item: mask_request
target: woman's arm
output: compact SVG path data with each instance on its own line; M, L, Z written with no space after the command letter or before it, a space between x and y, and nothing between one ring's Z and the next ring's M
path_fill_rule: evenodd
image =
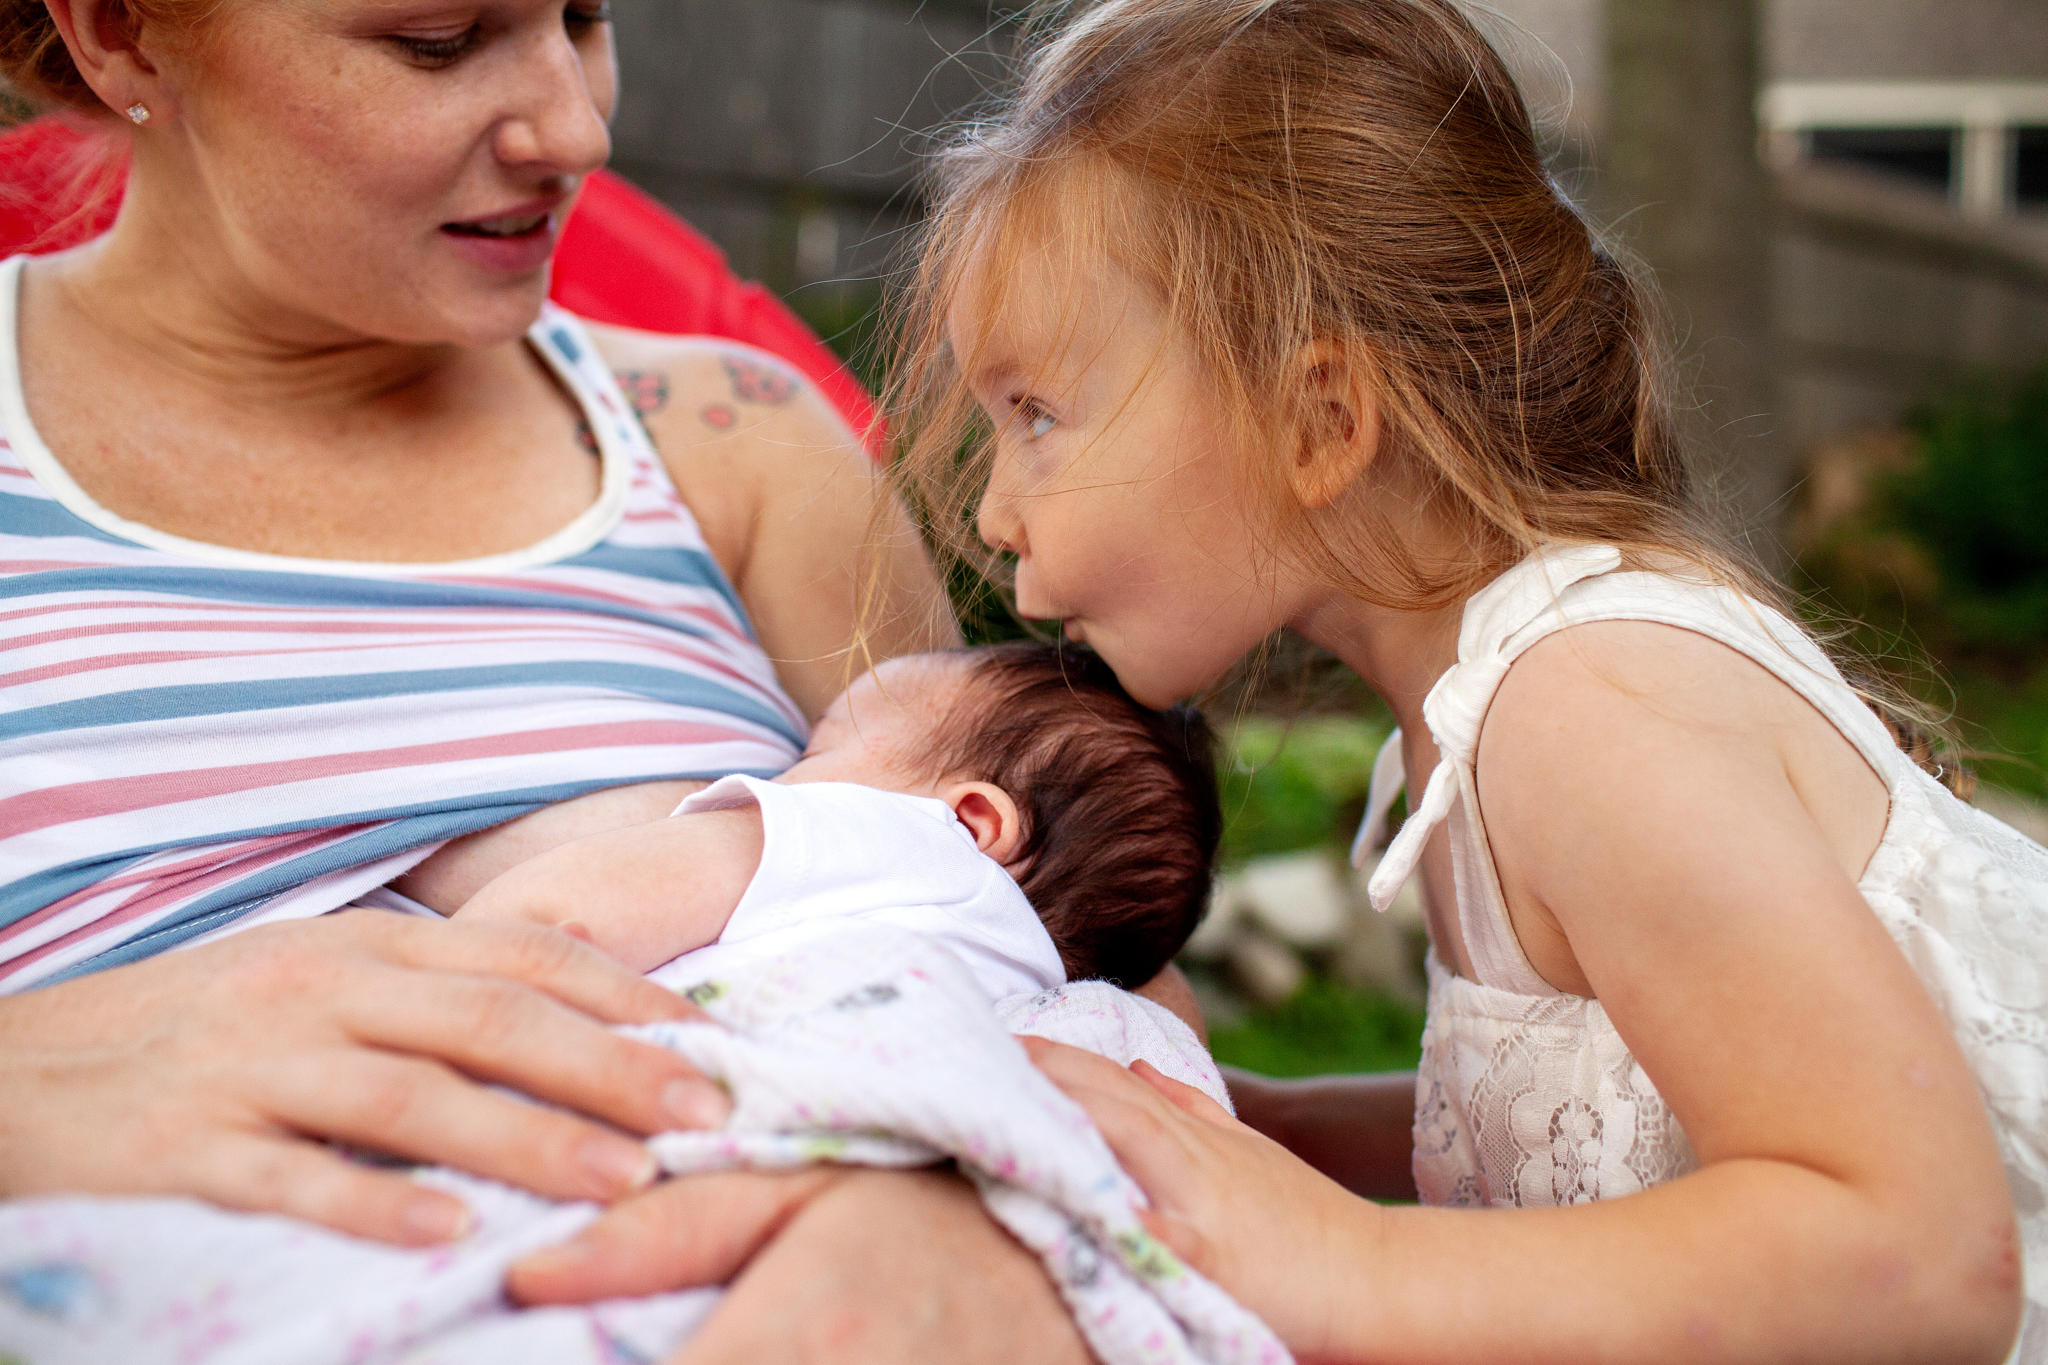
M347 1161L317 1140L328 1138L425 1162L442 1162L561 1199L613 1199L648 1182L655 1172L644 1146L624 1135L720 1123L730 1104L674 1054L617 1037L605 1025L687 1017L695 1011L569 936L523 925L457 926L367 910L257 929L211 944L0 1000L0 1197L64 1193L189 1195L234 1209L288 1213L373 1239L420 1245L459 1236L468 1215L458 1200L399 1176ZM596 1122L507 1097L479 1082L497 1082L605 1121Z
M949 603L917 530L888 489L865 448L828 401L784 361L742 344L703 338L672 338L614 328L591 329L615 370L636 376L646 423L674 481L744 603L785 687L806 715L816 716L862 669L895 655L959 644Z

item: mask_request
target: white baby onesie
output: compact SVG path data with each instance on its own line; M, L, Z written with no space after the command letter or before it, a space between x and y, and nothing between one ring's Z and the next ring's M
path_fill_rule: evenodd
M782 784L735 774L687 797L674 815L758 805L765 835L760 866L716 943L682 955L649 974L656 983L678 990L739 965L792 950L832 924L852 920L892 925L935 940L959 958L990 1000L1047 990L1067 980L1056 947L1033 908L1004 868L979 850L972 834L944 802L840 781Z

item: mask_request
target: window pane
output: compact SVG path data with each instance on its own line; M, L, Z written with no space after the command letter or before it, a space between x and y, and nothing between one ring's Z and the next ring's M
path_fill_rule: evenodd
M2048 207L2048 127L2035 126L2016 128L2015 185L2015 198L2021 206L2033 208Z
M1807 153L1815 159L1845 162L1898 175L1945 190L1951 186L1957 131L1951 128L1821 128L1807 132Z

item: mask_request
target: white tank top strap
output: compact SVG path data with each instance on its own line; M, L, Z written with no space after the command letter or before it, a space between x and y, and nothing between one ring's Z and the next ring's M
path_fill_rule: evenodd
M1385 910L1413 871L1432 832L1447 819L1452 821L1459 924L1475 974L1482 985L1539 997L1559 994L1531 967L1512 929L1477 801L1475 766L1481 728L1499 686L1519 655L1562 628L1604 620L1643 620L1685 628L1715 639L1765 667L1817 708L1854 745L1894 793L1911 767L1884 727L1813 642L1780 614L1732 589L1669 574L1619 571L1622 557L1614 547L1596 544L1561 547L1533 554L1473 596L1464 610L1456 663L1440 678L1424 700L1423 713L1442 758L1368 882L1374 907ZM1403 782L1398 731L1375 766L1366 822L1353 849L1353 863L1362 867L1383 835L1387 809Z

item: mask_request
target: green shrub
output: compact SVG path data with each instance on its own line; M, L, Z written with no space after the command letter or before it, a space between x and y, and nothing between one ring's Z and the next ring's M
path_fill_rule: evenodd
M1939 602L1945 628L1961 646L2033 653L2048 641L2048 367L2008 386L1983 378L1915 411L1906 423L1916 439L1915 463L1879 482L1880 517L1923 548L1939 574Z
M1423 1011L1385 992L1360 990L1323 977L1313 977L1282 1006L1250 1013L1242 1021L1212 1030L1211 1051L1218 1061L1264 1075L1286 1077L1336 1073L1414 1069L1419 1059Z
M1221 858L1227 865L1252 857L1319 846L1347 846L1365 807L1373 762L1391 727L1384 719L1347 716L1310 716L1288 722L1252 716L1239 723L1225 745L1222 794L1226 824Z

